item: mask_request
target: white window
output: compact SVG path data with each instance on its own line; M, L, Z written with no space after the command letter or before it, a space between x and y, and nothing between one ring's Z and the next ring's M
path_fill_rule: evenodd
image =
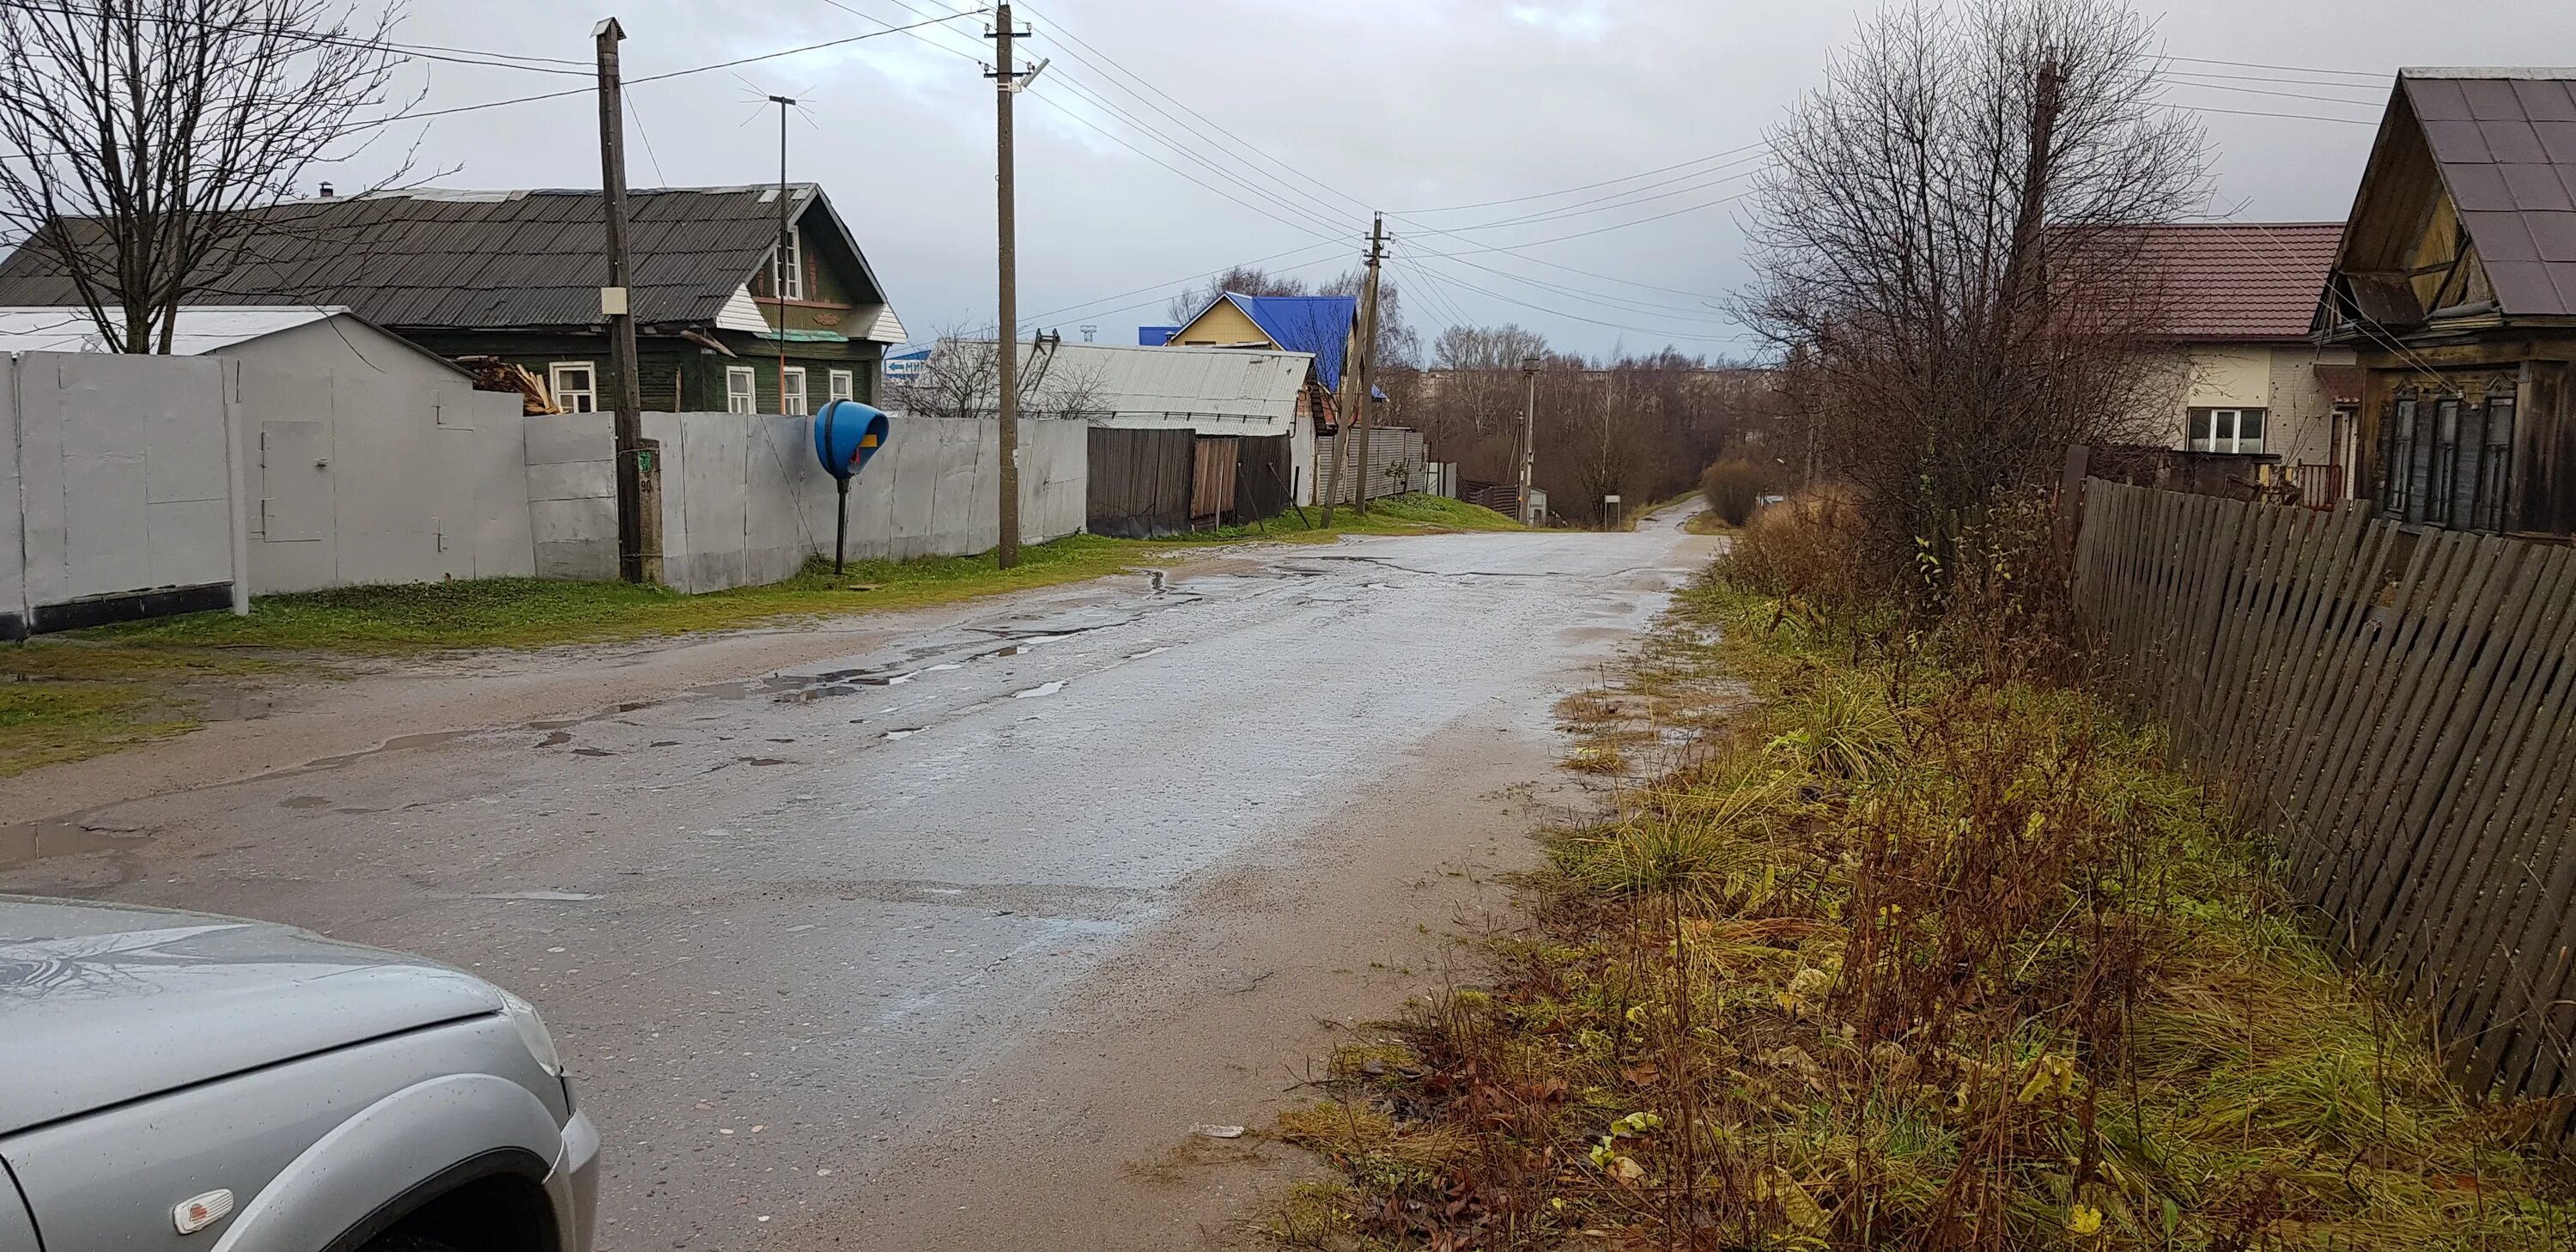
M785 414L800 415L807 412L806 371L803 367L787 367L782 370L781 402L781 412Z
M597 408L596 370L592 362L556 362L549 365L549 387L559 410L569 413L595 412Z
M783 269L777 264L778 248L773 244L773 289L785 300L802 300L805 296L802 267L801 229L791 227L786 236L786 263Z
M730 366L725 369L727 408L729 413L748 414L757 413L755 374L753 368L745 366Z
M2257 408L2235 409L2216 409L2194 408L2188 412L2188 450L2202 452L2261 454L2264 450L2266 410Z
M855 400L853 370L834 369L829 372L827 380L828 397L833 400Z

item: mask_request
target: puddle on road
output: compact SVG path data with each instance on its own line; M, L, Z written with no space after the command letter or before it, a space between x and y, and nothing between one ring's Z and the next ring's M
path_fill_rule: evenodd
M0 826L0 868L53 857L126 850L148 842L151 837L148 833L111 831L92 828L77 821L54 820Z
M905 728L886 731L883 735L884 740L899 740L907 738L920 732L921 728Z
M600 899L600 894L565 890L527 890L523 891L478 894L472 898L480 899L522 901L587 901Z
M1054 680L1033 688L1013 692L1014 699L1022 699L1049 696L1062 690L1067 684L1062 680Z

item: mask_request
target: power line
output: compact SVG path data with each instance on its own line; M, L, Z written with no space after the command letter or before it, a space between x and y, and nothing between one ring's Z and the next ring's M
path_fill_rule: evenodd
M1402 215L1417 216L1512 204L1554 197L1639 179L1770 147L1767 140L1626 176L1540 193L1484 202L1400 211Z
M2168 54L2159 54L2162 60L2240 68L2261 69L2297 73L2372 78L2384 81L2393 75L2385 71L2362 71L2246 62L2192 57Z
M1072 58L1100 71L1113 85L1142 101L1143 97L1118 82L1112 71L1144 87L1253 154L1362 210L1369 210L1373 207L1332 185L1278 158L1157 86L1150 80L1135 73L1069 29L1061 19L1050 19L1054 32L1067 43L1098 57L1108 65L1104 68L1078 53L1067 52ZM1156 106L1156 111L1170 118L1170 113ZM1172 117L1186 128L1188 124Z
M1026 320L1034 321L1075 313L1106 302L1155 291L1168 291L1177 284L1191 283L1236 269L1244 269L1330 246L1340 246L1338 240L1307 245L1248 261L1240 262L1201 273L1153 284L1094 300L1050 310L1032 316ZM1103 310L1109 313L1120 310Z
M967 17L977 16L985 10L977 9L903 26L889 26L881 30L766 53L624 80L630 86L711 72L840 46ZM342 130L344 134L410 120L438 117L592 93L594 88L583 87L432 110L408 111L381 119L354 124Z
M398 53L406 58L583 77L589 77L593 71L585 68L553 68L557 65L578 66L582 63L561 58L527 56L511 53L376 40L327 32L214 21L164 13L120 13L24 0L0 0L0 8L106 21L145 22L284 39L301 43ZM518 62L546 62L552 64L523 64Z

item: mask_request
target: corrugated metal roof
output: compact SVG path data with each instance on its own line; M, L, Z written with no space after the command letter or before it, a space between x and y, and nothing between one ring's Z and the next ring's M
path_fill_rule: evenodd
M336 304L380 325L417 330L596 325L606 266L599 192L588 190L465 192L432 190L291 203L257 211L273 220L253 241L247 256L197 298L206 304ZM644 189L629 193L630 238L636 255L630 305L643 323L712 324L731 296L764 264L778 234L776 187ZM49 258L23 247L0 264L0 304L29 306L79 304L73 284ZM846 248L865 289L852 294L865 307L884 300L864 257L816 187L791 183L800 225L812 236L822 224Z
M2504 316L2576 316L2576 69L2409 69L2400 72L2400 84L2469 238L2475 244Z
M198 306L181 309L173 329L172 350L173 355L194 355L220 349L277 332L348 313L347 309L331 307ZM85 309L56 306L0 308L0 352L103 352L109 349Z
M1210 434L1274 435L1288 433L1294 423L1297 397L1310 367L1310 355L1279 350L1063 343L1050 348L1022 343L1024 377L1043 371L1044 380L1035 386L1062 395L1080 394L1095 420L1114 426L1193 427Z
M1317 379L1327 388L1338 390L1347 342L1356 323L1358 300L1350 296L1250 296L1228 293L1223 298L1233 302L1281 348L1314 356Z
M2342 223L2213 223L2160 224L2136 228L2139 270L2163 282L2165 336L2181 341L2296 341L2308 338L2318 301L2334 264L2344 229Z

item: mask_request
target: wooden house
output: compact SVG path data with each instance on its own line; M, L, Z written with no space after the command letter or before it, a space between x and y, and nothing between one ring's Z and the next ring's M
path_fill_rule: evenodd
M287 203L257 211L270 217L194 299L207 304L338 306L446 358L487 358L523 367L544 383L555 406L575 412L614 408L615 381L599 290L607 276L601 196L596 190L412 191ZM782 209L778 186L642 189L628 193L640 396L647 411L813 412L829 398L878 399L883 350L906 336L859 245L818 187L791 183ZM76 306L81 294L49 249L25 245L0 264L0 306ZM777 259L782 215L791 223L784 266ZM72 220L54 225L80 240L86 223Z
M2565 540L2576 533L2576 89L2576 69L2412 69L2401 71L2379 130L2314 323L2321 344L2351 348L2363 370L2357 490L2383 516L2415 525Z

